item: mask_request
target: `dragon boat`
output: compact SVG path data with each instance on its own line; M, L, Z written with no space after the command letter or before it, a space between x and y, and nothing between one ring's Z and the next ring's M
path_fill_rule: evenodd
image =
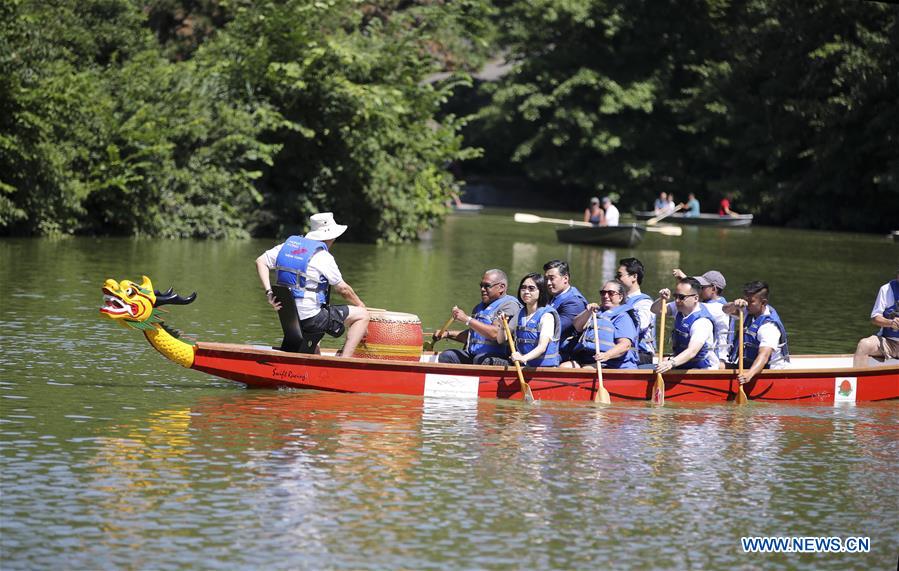
M107 280L103 286L104 303L99 310L103 315L125 326L142 330L149 343L167 358L182 366L241 383L252 388L293 388L349 393L377 393L434 397L523 399L516 370L512 367L443 364L436 362L436 353L418 350L410 361L385 358L342 358L327 349L320 355L289 352L267 346L206 342L188 343L163 322L161 306L168 304L182 305L194 301L196 293L184 298L172 292L154 290L151 280L145 276L141 282ZM765 370L743 388L751 401L797 404L834 404L899 400L899 362L895 361L872 367L851 368L851 355L793 356L790 369ZM664 375L667 402L725 402L735 400L739 387L734 370L672 370ZM524 376L536 400L591 401L598 387L595 369L524 368ZM650 401L655 377L651 370L603 370L603 381L612 403Z

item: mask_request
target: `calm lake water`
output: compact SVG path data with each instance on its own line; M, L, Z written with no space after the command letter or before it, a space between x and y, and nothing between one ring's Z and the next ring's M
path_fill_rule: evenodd
M253 259L275 241L210 242L121 239L5 240L0 245L0 569L134 569L454 569L583 568L893 569L899 553L899 402L841 407L626 405L598 408L583 404L437 400L403 397L250 390L167 362L135 331L114 325L98 315L103 279L152 277L157 288L200 293L194 305L172 308L167 321L199 340L271 344L279 342L279 326L258 285ZM574 283L592 298L622 257L635 255L649 268L644 290L653 293L670 284L672 267L693 274L716 268L728 278L728 299L748 280L765 279L771 284L771 301L786 322L794 353L847 353L872 329L867 319L878 287L893 275L899 263L899 246L879 237L772 229L686 229L680 238L650 235L632 251L563 245L556 242L552 225L516 225L509 210L452 217L423 242L395 247L338 243L334 250L346 278L369 305L419 314L426 329L440 327L454 303L469 308L478 300L477 282L486 267L505 268L514 281L553 257L570 260ZM741 536L871 537L870 554L746 554L739 545Z

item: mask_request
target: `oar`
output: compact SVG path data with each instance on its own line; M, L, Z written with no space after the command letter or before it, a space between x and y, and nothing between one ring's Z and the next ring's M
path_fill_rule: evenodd
M580 221L541 217L535 215L524 213L515 213L514 220L521 223L539 223L543 222L548 223L553 223L574 226L593 227L593 224Z
M669 211L662 214L649 219L646 222L647 225L652 225L682 209L684 205L678 205L677 207Z
M522 393L526 402L533 403L534 399L530 387L524 378L520 363L517 361L512 361L514 362ZM512 354L516 352L515 344L511 334L505 314L501 314L504 330Z
M739 338L738 361L738 366L739 374L742 375L744 371L743 338L744 315L742 309L740 309L739 324ZM742 405L748 403L748 398L745 392L742 384L738 380L739 390L736 399L737 404Z
M670 236L681 236L684 230L680 227L671 225L666 225L664 226L646 226L645 230L649 232L654 232Z
M434 346L439 339L443 332L447 330L454 318L450 317L446 322L443 327L433 334L432 338L429 343L425 342L423 349L429 351L433 351Z
M601 364L598 359L600 351L599 350L599 338L597 321L595 312L591 313L594 332L594 342L596 350L597 362L596 360L598 386L592 401L604 404L611 404L609 392L604 388L602 374L602 369Z
M655 383L652 394L652 402L659 405L663 405L665 397L665 388L663 379L661 373L656 373ZM665 325L665 320L668 309L667 303L662 304L659 340L658 362L660 363L664 357Z

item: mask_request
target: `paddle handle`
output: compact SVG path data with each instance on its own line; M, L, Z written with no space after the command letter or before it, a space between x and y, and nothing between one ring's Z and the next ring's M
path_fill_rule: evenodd
M527 402L533 402L533 396L530 387L524 378L520 363L517 361L513 360L519 381L522 394ZM505 314L501 314L501 317L508 344L512 353L517 352L514 341L512 337L510 329L508 325L508 321Z
M455 319L451 316L441 328L436 332L432 336L431 342L430 343L429 350L433 350L433 348L438 341L440 336L446 331L453 321Z
M682 209L683 205L679 205L672 210L652 218L648 219L646 223L648 225L652 225Z
M742 309L740 309L739 320L739 325L738 340L739 344L738 351L738 367L739 375L742 376L744 372L744 348L743 344L744 326L744 315ZM739 389L736 399L738 404L745 404L748 400L748 399L743 386L738 380Z
M598 359L600 353L599 346L599 340L598 325L595 311L591 313L594 334L595 352L597 359L596 363L597 371L597 389L593 397L593 402L600 402L606 404L610 404L610 397L604 387L603 380L602 366Z
M659 365L664 357L665 333L665 322L668 309L668 305L666 301L662 305L660 315L659 342L658 359ZM661 373L656 373L656 377L653 392L653 400L659 404L663 404L665 390L664 381Z

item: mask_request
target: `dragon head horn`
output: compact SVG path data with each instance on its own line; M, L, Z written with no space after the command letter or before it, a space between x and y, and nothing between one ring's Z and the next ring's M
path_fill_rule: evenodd
M186 305L192 303L196 298L197 294L194 292L185 298L177 294L173 293L173 288L169 288L166 292L155 291L156 300L154 306L157 307L168 304L179 305Z

